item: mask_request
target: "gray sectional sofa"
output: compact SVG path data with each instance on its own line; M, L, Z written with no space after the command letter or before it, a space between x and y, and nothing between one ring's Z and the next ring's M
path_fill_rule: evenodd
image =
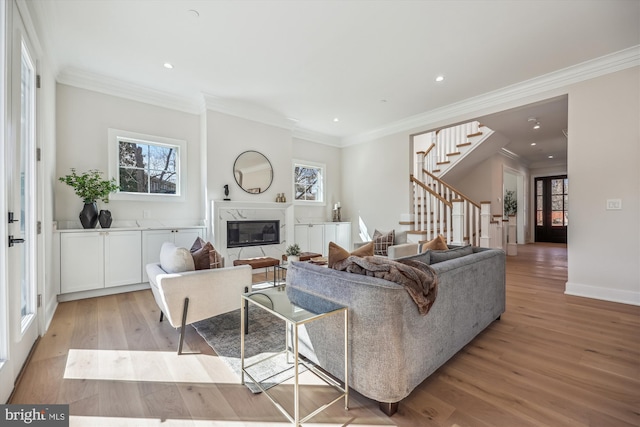
M478 248L466 248L471 254L432 264L439 281L436 301L426 316L421 316L414 302L405 289L398 284L377 278L338 271L308 263L292 263L287 272L287 292L300 294L297 289L349 306L350 386L363 395L380 402L380 408L389 415L395 413L398 403L429 376L501 315L505 309L505 254L501 250ZM343 339L343 326L340 318L331 316L318 323L312 323L306 326L309 341L319 365L340 379L344 380ZM422 261L440 260L452 257L445 253L421 254Z

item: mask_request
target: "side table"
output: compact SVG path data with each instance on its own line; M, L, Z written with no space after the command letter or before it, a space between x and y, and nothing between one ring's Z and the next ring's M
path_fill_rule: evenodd
M348 397L349 393L348 380L349 375L348 366L348 311L347 307L308 293L289 288L285 292L283 286L259 291L241 294L241 383L244 384L246 374L295 427L299 426L326 408L344 397L345 410L348 410ZM247 369L274 357L276 355L270 355L249 365L245 365L245 302L252 304L285 321L286 325L285 332L285 348L279 354L283 353L292 356L294 367L294 415L290 414L259 382L250 375ZM343 385L318 368L313 362L299 358L299 332L298 328L303 325L331 315L344 315L344 376L345 380ZM299 364L304 365L309 371L340 393L334 400L320 406L316 410L301 418L299 404L300 393L299 374ZM289 330L293 335L290 343L289 336Z

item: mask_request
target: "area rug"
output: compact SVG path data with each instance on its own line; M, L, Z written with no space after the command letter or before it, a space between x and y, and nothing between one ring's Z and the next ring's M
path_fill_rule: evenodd
M241 369L240 354L241 339L240 332L240 309L192 324L196 330L213 349L218 356L238 375L238 382L240 382ZM257 307L250 307L249 314L249 334L245 335L245 366L283 350L285 346L285 322ZM285 355L281 354L246 370L267 389L293 377L294 373L292 360L288 363ZM259 393L260 389L245 374L245 385L254 393ZM302 365L299 372L303 371Z

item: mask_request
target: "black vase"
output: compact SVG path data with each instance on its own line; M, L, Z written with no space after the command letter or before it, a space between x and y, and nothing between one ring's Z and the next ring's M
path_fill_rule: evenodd
M96 203L85 203L83 208L79 216L80 221L84 229L91 229L95 228L98 222L98 211Z
M101 228L110 228L112 222L112 218L111 213L109 210L100 210L98 218L99 218L99 221Z

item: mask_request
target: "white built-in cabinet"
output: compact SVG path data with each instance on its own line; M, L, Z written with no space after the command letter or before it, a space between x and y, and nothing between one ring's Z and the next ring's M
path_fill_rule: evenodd
M198 237L204 237L204 229L200 228L176 228L172 229L165 229L143 230L142 233L142 282L148 282L148 277L146 273L146 264L159 261L160 250L163 242L172 242L179 247L191 248L193 244Z
M147 263L158 261L161 246L166 241L174 242L177 246L190 248L198 237L205 237L205 227L185 227L166 229L147 229L61 230L59 234L60 250L60 294L68 294L85 291L96 291L128 285L137 285L148 282L145 267Z
M329 222L325 223L318 223L296 224L294 227L294 240L300 247L303 252L309 252L320 253L325 256L328 255L328 243L332 241L342 247L350 251L351 249L351 223L347 222Z
M141 232L137 230L129 230L125 231L86 231L62 233L60 237L60 255L61 293L67 293L140 283L142 275L141 262Z

